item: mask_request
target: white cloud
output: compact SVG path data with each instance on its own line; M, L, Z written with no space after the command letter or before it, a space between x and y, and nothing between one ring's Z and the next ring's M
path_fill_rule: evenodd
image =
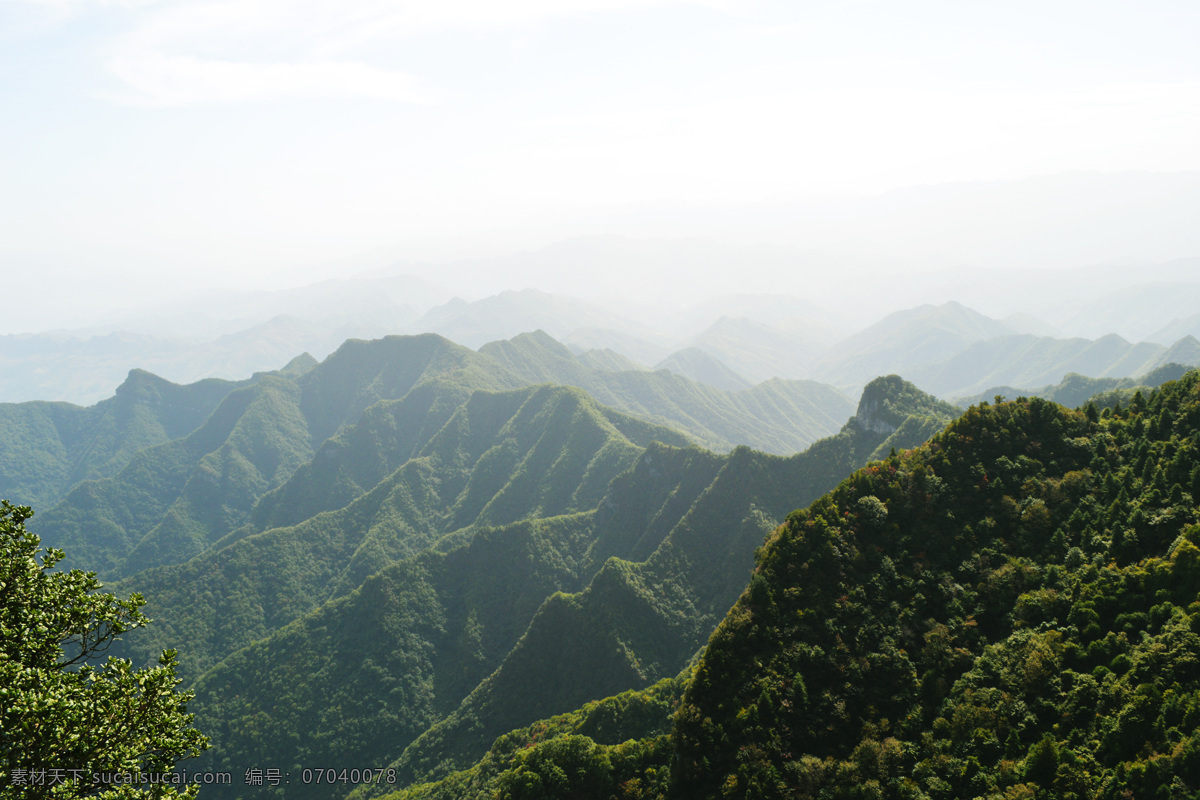
M112 58L107 67L133 91L113 97L124 104L158 106L183 106L288 96L316 97L357 96L413 103L431 102L429 94L420 88L412 76L353 62L257 63L199 59L188 56L172 56L151 53L130 57Z
M24 0L79 12L98 9L118 23L124 18L124 30L101 44L101 54L108 71L124 83L127 91L103 94L124 104L171 106L226 102L273 96L363 96L405 102L429 102L430 96L411 75L378 60L396 57L397 49L382 57L377 47L368 57L359 56L367 45L441 31L502 27L581 15L614 12L639 7L670 4L719 6L724 0L456 0L404 2L369 0L68 0Z

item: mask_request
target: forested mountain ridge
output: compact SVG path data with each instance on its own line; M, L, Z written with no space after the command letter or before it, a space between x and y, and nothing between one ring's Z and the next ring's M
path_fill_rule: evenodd
M234 651L262 638L324 602L351 592L372 573L428 548L446 534L511 523L530 517L549 517L593 509L613 478L628 468L651 441L687 444L683 436L597 405L579 389L541 386L502 392L475 392L396 469L342 507L257 533L228 537L217 547L186 563L143 571L121 585L144 595L160 624L125 643L126 652L147 661L171 642L187 637L190 645L180 659L183 672L192 679ZM404 400L386 406L403 409Z
M129 575L140 569L185 561L236 530L240 534L307 518L310 511L339 509L408 457L400 440L393 441L394 456L379 461L375 444L336 454L351 443L329 441L378 402L406 399L408 413L434 432L475 389L502 390L548 381L601 391L604 403L687 433L707 445L725 450L743 441L789 453L834 430L849 401L833 388L809 382L770 382L743 392L725 392L667 373L636 370L615 373L592 368L543 333L491 344L478 354L433 334L370 341L349 340L320 365L301 357L286 369L237 384L211 381L183 388L136 370L118 396L88 410L62 404L20 404L0 407L9 421L0 469L9 476L10 496L15 502L47 502L34 524L48 545L65 547L71 559L108 577ZM360 443L409 436L409 421L378 410L375 419L393 429L360 430Z
M184 659L209 663L241 645L197 681L199 721L215 735L210 765L232 766L252 760L294 765L328 751L349 760L406 757L396 764L402 779L468 764L484 752L496 734L534 719L547 709L567 710L588 699L647 684L682 668L744 585L756 546L785 513L829 487L884 442L925 433L908 420L941 415L938 427L956 411L895 379L880 379L841 434L787 460L741 448L726 456L664 444L649 444L627 470L587 503L586 479L555 481L550 471L518 490L520 469L472 467L474 477L438 476L437 453L456 451L484 435L480 423L446 425L419 457L346 507L287 527L249 534L190 564L144 573L122 588L142 590L161 624L159 634L135 644L139 660L189 630L201 633ZM511 516L455 520L453 494L433 498L429 488L476 483L494 493L483 508L509 507ZM473 396L454 417L466 420L468 406L525 395L591 403L579 390L539 388ZM432 540L415 535L423 522L427 531L469 524L427 552L416 552ZM566 462L570 438L560 429L554 439ZM405 486L405 503L384 502L398 484ZM363 552L376 559L371 569L351 569ZM570 501L554 505L534 500L547 492ZM482 441L470 446L494 455L499 449ZM476 478L495 474L515 485L487 482ZM443 527L428 525L449 504ZM359 435L351 425L339 437L350 441ZM354 581L383 568L358 590ZM509 428L529 433L528 422ZM403 407L402 400L375 409Z
M645 560L633 560L614 552L580 593L553 595L532 620L522 640L495 673L464 701L461 707L410 745L395 765L402 781L426 780L466 766L484 753L494 736L547 714L678 674L744 587L755 549L786 513L809 502L878 451L915 446L952 419L958 412L895 376L876 379L865 388L856 413L836 436L818 442L803 453L783 458L740 448L732 453ZM660 454L650 450L634 470L633 484L652 483L656 473L668 475L673 472ZM526 698L519 707L510 700L513 696Z
M674 798L1061 798L1191 797L1200 785L1200 447L1200 373L1193 372L1123 407L1071 411L1037 398L974 407L926 445L867 465L781 525L761 549L750 584L708 642L666 734L661 722L671 709L646 691L513 731L472 769L393 796L409 798L665 797ZM584 722L600 706L609 709L604 732ZM640 728L650 734L629 742L617 734Z
M602 403L684 431L698 443L711 449L726 450L741 444L782 455L798 452L818 439L836 432L853 407L852 401L834 387L812 381L774 379L737 391L724 390L664 371L602 372L587 368L569 349L540 330L484 345L478 352L529 382L553 382L581 387Z
M181 387L141 370L132 370L112 398L86 408L67 403L36 401L16 404L0 403L0 495L45 508L54 505L72 485L82 481L111 475L123 468L138 450L178 438L197 428L227 394L247 383L212 379Z
M247 520L252 507L263 494L281 484L312 457L315 447L378 400L402 396L414 386L432 377L455 378L474 388L507 388L519 382L480 363L476 354L433 335L418 337L392 337L372 342L348 341L325 361L300 374L269 373L227 394L198 428L180 438L138 451L121 470L107 477L77 484L58 505L40 514L35 527L48 545L65 547L72 558L106 576L130 574L142 568L186 561Z
M674 796L709 796L725 785L735 796L784 797L788 787L846 797L868 781L887 796L961 797L1013 792L1019 784L1057 796L1157 795L1158 787L1200 787L1197 734L1200 687L1196 503L1199 494L1200 376L1194 372L1124 410L1072 412L1038 399L974 408L926 446L860 471L806 510L794 514L765 547L750 586L711 641L676 717Z

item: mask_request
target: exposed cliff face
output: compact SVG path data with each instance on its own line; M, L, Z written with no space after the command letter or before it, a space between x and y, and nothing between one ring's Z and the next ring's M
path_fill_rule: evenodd
M942 420L922 436L918 436L915 441L922 441L950 420L958 416L960 410L941 400L920 390L897 375L890 375L877 378L869 383L864 389L853 421L861 431L889 436L907 425L917 424L924 426L937 420Z
M854 419L857 425L864 430L877 433L889 434L895 431L898 426L884 418L884 406L879 397L868 397L865 392L857 409Z
M864 430L877 433L888 434L894 432L902 421L895 412L892 404L888 398L898 396L902 390L904 382L899 376L892 375L876 378L864 388L854 419L857 425Z

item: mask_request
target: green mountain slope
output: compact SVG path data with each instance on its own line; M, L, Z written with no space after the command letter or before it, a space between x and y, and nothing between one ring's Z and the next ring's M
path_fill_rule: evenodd
M787 797L796 792L833 797L859 797L864 788L886 797L1153 797L1187 793L1200 783L1200 635L1197 507L1200 377L1193 373L1127 409L1095 420L1038 399L972 410L927 446L859 472L806 510L793 515L765 547L750 586L712 638L676 719L673 797Z
M481 346L480 353L530 382L549 381L582 387L601 403L682 430L699 443L714 450L728 450L743 444L768 452L786 455L800 451L816 440L834 433L854 407L851 401L833 387L811 381L772 380L758 386L734 392L714 388L665 371L633 371L605 373L585 368L566 347L540 331Z
M144 568L185 561L245 522L258 499L284 482L314 455L312 449L379 400L402 397L423 381L437 379L460 385L462 396L475 388L505 388L519 383L470 351L433 335L414 337L391 337L371 342L351 340L318 366L305 371L289 370L266 375L226 394L203 424L187 435L137 452L116 474L77 484L59 504L38 517L38 531L49 545L66 547L72 558L104 575L127 575Z
M628 468L652 439L684 444L682 436L598 406L578 389L544 386L499 393L476 392L404 463L342 509L320 513L295 524L237 538L187 563L139 573L121 587L143 593L160 624L127 642L125 651L141 660L150 659L170 642L188 638L189 646L181 658L181 669L193 677L235 650L265 636L327 600L349 593L372 573L432 545L441 536L473 526L505 525L528 517L551 517L595 508L613 478ZM361 424L346 431L346 439L357 438ZM387 405L403 409L404 401Z
M421 451L445 426L474 392L468 381L432 379L416 385L399 400L379 402L367 409L354 424L347 426L322 444L310 462L299 468L285 484L263 496L253 510L247 525L228 536L223 542L274 527L294 525L315 516L320 512L340 509L376 486L399 467L419 455Z
M594 708L606 708L608 729L635 728L640 709L661 721L665 709L652 706L657 689L627 694L501 736L481 762L442 781L393 793L389 798L785 798L1079 798L1192 797L1200 783L1200 492L1200 374L1194 372L1131 405L1099 414L1073 412L1039 399L974 408L925 446L868 466L789 519L762 548L750 584L712 637L689 681L669 738L658 728L632 742L582 730L581 723Z
M500 371L472 351L434 334L423 334L414 336L391 336L372 341L348 340L316 368L299 379L302 391L301 409L311 428L314 444L324 441L343 426L358 419L362 412L380 400L399 399L426 380L452 381L468 392L480 389L500 390L525 385Z
M677 512L679 495L703 490L724 459L697 449L655 444L647 449L661 469L648 480L627 472L616 479L595 512L560 515L481 530L447 552L426 551L381 570L360 588L224 660L198 681L196 711L213 736L212 764L231 766L264 759L277 763L311 763L311 756L383 764L432 723L454 709L506 656L549 595L581 588L594 570L593 561L614 550L626 554L646 548L645 538L662 536L663 518ZM239 545L271 537L271 531Z
M663 680L643 690L633 690L586 704L576 710L541 720L499 736L485 755L472 767L451 774L438 781L387 792L387 800L489 800L520 797L651 798L666 793L672 744L669 736L674 714L691 671L686 671L679 676ZM384 782L384 791L395 787Z
M680 671L744 587L756 547L788 512L820 495L882 446L913 447L952 418L956 410L893 376L876 380L865 389L857 413L837 436L819 442L807 451L786 459L741 448L732 452L646 560L634 561L614 551L580 594L551 596L533 619L521 641L500 666L457 710L415 741L395 764L401 782L425 780L474 762L497 735L538 718L573 708L588 700L640 687ZM634 468L634 483L650 482L664 467L652 451Z
M231 656L199 681L193 710L215 745L196 766L238 772L250 763L275 764L299 778L301 769L314 764L386 764L395 750L430 726L490 670L521 633L520 622L535 612L547 593L578 580L575 570L587 545L586 529L573 517L527 522L482 532L466 546L445 555L430 551L375 574L355 591ZM328 786L291 786L287 797L329 797Z
M0 495L14 502L47 509L61 499L71 486L83 480L110 476L124 467L138 450L179 438L197 428L227 394L247 382L208 380L182 387L140 370L132 370L112 398L87 408L59 402L0 403Z

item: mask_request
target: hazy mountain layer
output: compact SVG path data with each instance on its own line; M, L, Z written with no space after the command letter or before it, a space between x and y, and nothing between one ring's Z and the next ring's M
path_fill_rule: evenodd
M1192 332L1185 329L1170 338L1163 338L1173 329L1163 324L1173 321L1174 326L1191 317L1196 317L1196 309L1200 307L1200 281L1195 270L1200 264L1194 264L1191 279L1186 282L1145 283L1122 288L1087 303L1065 322L1064 327L1078 336L1097 338L1113 333L1134 341L1144 340L1169 345Z
M619 314L578 298L551 294L531 289L503 292L471 303L458 298L430 310L407 328L410 333L434 332L473 348L498 339L506 339L531 330L542 329L558 339L579 328L612 328L652 336L652 331Z
M649 365L657 363L668 356L674 350L675 341L666 335L635 335L621 329L581 327L573 330L561 338L562 342L569 346L574 352L582 353L592 349L610 350L640 365Z
M586 367L604 372L619 372L646 369L643 365L613 350L605 348L593 348L577 353L576 358Z
M993 399L998 395L1003 398L1012 399L1019 397L1040 397L1070 408L1077 408L1093 398L1099 398L1103 404L1103 397L1123 395L1131 396L1137 388L1147 389L1156 388L1167 381L1176 380L1183 376L1189 368L1179 364L1163 364L1138 378L1091 378L1075 373L1068 373L1059 383L1035 389L1024 389L1007 386L995 386L974 397L958 399L957 404L963 408Z
M717 357L701 349L692 347L674 353L654 366L654 370L664 370L719 389L734 391L750 388L751 383L724 363Z
M833 387L815 382L774 380L737 392L724 391L663 371L598 372L585 368L567 348L541 331L480 347L480 353L528 382L549 381L582 387L602 403L684 431L702 445L724 451L742 443L768 452L788 454L802 450L814 441L835 431L852 408L852 402Z
M1008 325L980 314L955 302L949 302L939 306L925 305L893 313L862 331L840 341L825 352L811 373L817 379L844 386L862 385L877 375L898 372L908 375L915 368L942 361L959 353L973 343L1015 333Z
M690 348L698 349L720 359L726 365L755 384L774 377L791 378L811 377L814 365L831 344L826 338L768 325L749 318L721 317L688 342Z
M34 334L0 337L0 359L5 363L6 379L0 387L0 400L18 402L38 399L67 400L76 403L93 403L109 396L131 369L145 369L175 382L189 383L212 377L238 380L259 371L272 371L304 351L324 358L348 338L375 338L392 333L413 317L398 310L350 319L343 318L311 320L285 316L272 318L247 328L200 341L156 335L120 332L95 336L87 332Z
M1200 314L1193 314L1177 318L1165 325L1146 337L1147 340L1164 344L1170 344L1184 338L1191 337L1200 339Z
M1060 382L1067 373L1074 372L1095 377L1125 377L1144 374L1163 364L1176 363L1192 366L1200 365L1200 342L1190 337L1180 340L1170 347L1147 342L1131 343L1112 334L1097 340L1077 339L1051 339L1029 335L1001 337L976 343L942 363L913 368L912 375L917 385L940 396L955 397L976 395L993 385L1038 386Z

